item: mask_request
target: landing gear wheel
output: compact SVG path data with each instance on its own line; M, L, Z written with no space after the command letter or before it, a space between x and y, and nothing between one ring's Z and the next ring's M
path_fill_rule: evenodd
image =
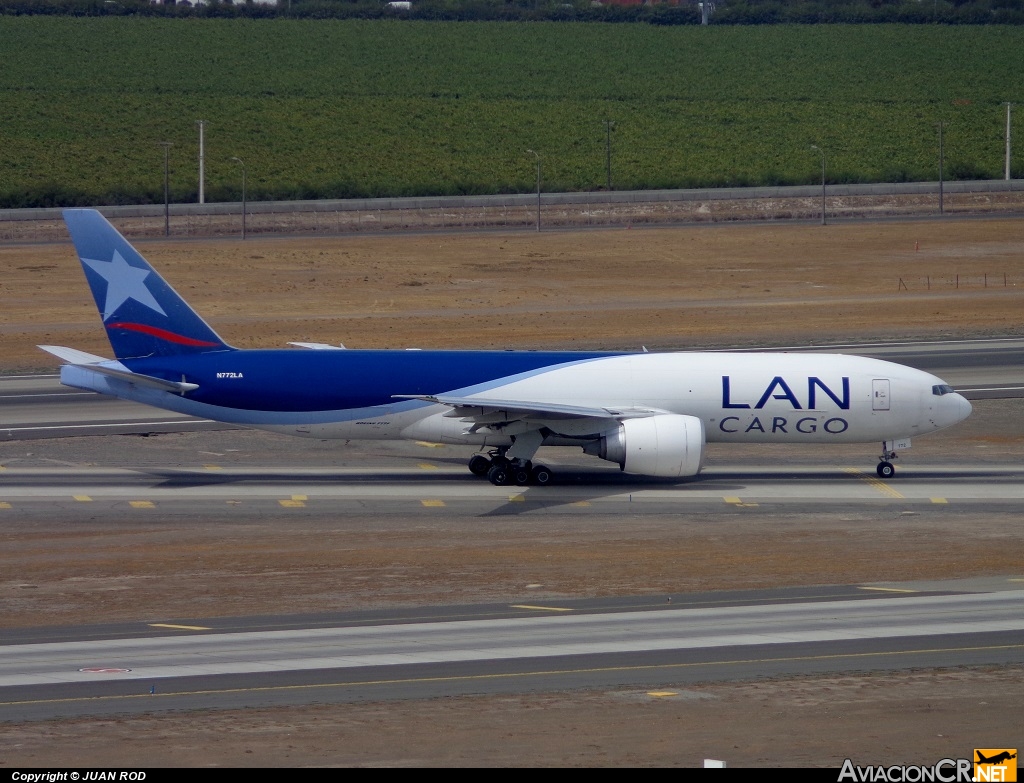
M470 458L468 465L469 469L473 475L483 477L487 475L492 465L490 460L482 455L477 454Z
M499 463L492 466L487 473L488 480L495 486L505 486L511 483L512 475L508 465Z
M518 486L525 486L530 483L531 477L531 470L529 466L513 466L511 469L511 480Z
M538 486L543 486L549 484L552 479L552 474L549 468L543 465L533 465L531 472L531 482Z
M892 478L895 473L895 468L892 463L885 461L881 461L876 469L877 475L881 478L885 479Z

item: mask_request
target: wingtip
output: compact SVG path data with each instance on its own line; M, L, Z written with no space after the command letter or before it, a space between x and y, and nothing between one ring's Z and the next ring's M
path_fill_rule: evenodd
M72 348L63 346L45 345L37 345L38 348L56 357L65 363L79 365L98 364L98 363L111 361L110 359Z

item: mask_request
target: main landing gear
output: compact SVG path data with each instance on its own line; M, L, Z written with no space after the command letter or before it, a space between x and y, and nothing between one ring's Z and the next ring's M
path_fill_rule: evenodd
M552 476L550 469L543 465L534 464L529 460L508 459L500 449L490 453L489 457L476 453L469 461L468 465L470 470L474 475L482 477L486 476L490 482L496 486L503 486L514 485L520 486L535 485L542 486L550 483Z
M898 455L893 451L887 448L885 443L883 443L883 453L880 458L880 462L876 468L876 472L879 477L885 479L892 478L895 474L895 468L891 461L898 458Z

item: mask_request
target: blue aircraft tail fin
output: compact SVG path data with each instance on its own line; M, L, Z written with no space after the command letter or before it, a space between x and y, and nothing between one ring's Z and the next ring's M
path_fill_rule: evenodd
M91 209L67 209L63 215L116 357L120 359L232 350L99 212Z

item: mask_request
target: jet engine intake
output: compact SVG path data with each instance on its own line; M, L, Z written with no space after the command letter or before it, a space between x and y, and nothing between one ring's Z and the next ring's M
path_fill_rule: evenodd
M595 452L600 458L618 463L625 473L662 477L697 476L703 464L705 437L703 422L697 417L685 415L662 414L648 417L627 419L621 422L617 429L604 434L599 441Z

